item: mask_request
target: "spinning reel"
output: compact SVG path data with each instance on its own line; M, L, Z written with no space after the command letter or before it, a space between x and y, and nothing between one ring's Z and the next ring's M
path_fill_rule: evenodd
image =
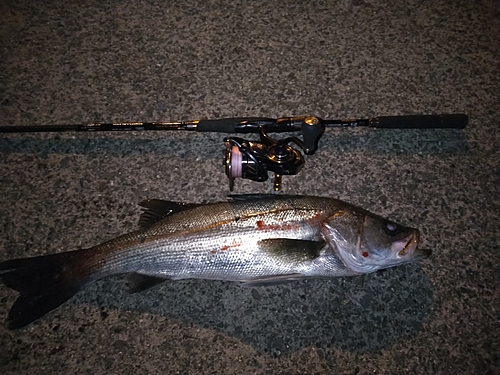
M274 180L273 187L276 192L281 189L282 175L296 175L302 168L306 160L300 151L289 144L294 144L307 154L313 154L317 147L317 143L324 130L317 117L294 117L287 120L296 126L300 124L303 135L304 141L296 137L289 137L279 140L273 139L264 131L264 127L259 127L260 141L248 141L239 137L227 137L223 139L226 146L226 155L225 160L226 174L229 179L229 189L233 191L235 178L242 178L260 182L268 181L268 172L274 172ZM285 119L277 119L283 122Z

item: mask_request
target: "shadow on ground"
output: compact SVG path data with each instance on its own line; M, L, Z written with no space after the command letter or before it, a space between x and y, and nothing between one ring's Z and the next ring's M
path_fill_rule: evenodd
M28 136L21 134L4 134L0 139L0 152L5 153L11 153L20 152L28 154L84 154L141 155L151 154L164 155L177 155L185 157L216 157L220 155L214 149L224 149L223 138L226 134L184 132L144 133L132 132L123 134L112 133L108 135L80 134L73 135L52 133L42 139L35 136ZM377 130L371 129L338 129L326 131L319 143L320 148L341 150L346 152L361 151L370 151L383 154L419 154L423 155L450 154L465 154L469 150L464 132L457 129L428 129L424 130L406 129ZM258 135L254 134L238 135L250 140L258 140ZM282 138L291 133L284 134L272 134L271 137ZM194 152L193 144L197 145Z
M250 344L259 351L276 356L293 352L312 345L323 348L335 348L360 352L375 351L391 345L398 340L417 335L431 307L433 291L430 281L417 265L409 265L362 277L321 280L310 280L276 286L253 288L244 288L235 283L197 280L169 283L145 292L131 295L125 291L125 282L117 278L101 280L79 295L74 303L88 303L101 306L105 309L118 309L155 314L229 334Z

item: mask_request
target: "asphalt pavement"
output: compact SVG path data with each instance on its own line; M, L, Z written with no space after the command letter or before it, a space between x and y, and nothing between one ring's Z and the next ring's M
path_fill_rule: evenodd
M361 277L313 280L259 288L244 288L229 282L191 280L165 284L139 294L127 294L123 277L111 277L92 284L62 306L22 330L8 331L6 317L18 293L0 285L0 374L500 374L500 133L498 124L500 92L500 6L498 1L377 1L365 0L315 1L59 1L20 1L4 1L0 7L0 126L46 125L136 121L178 121L250 116L269 117L312 115L327 119L370 118L378 116L463 113L470 117L466 129L382 129L349 127L325 130L315 154L307 156L303 169L295 176L284 176L282 193L340 198L405 225L421 228L421 246L434 251L429 259ZM0 260L35 256L89 247L135 229L142 209L136 203L148 198L198 203L226 200L229 190L223 164L225 133L139 131L129 132L0 133ZM238 179L233 193L273 193L272 180L262 183ZM240 136L256 141L259 135L247 134Z

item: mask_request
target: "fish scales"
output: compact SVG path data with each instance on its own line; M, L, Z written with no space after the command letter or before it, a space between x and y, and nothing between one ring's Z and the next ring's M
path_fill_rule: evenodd
M106 266L101 269L101 277L107 274L135 272L151 275L158 275L174 279L201 278L237 281L260 276L298 272L297 265L266 253L258 245L259 241L269 238L284 238L315 241L321 238L318 222L337 211L342 206L339 201L332 201L330 205L325 205L325 200L308 197L300 197L281 200L269 199L258 202L237 201L232 203L220 203L207 206L201 206L166 218L145 231L138 231L134 236L126 236L102 245L106 254L114 247L117 253L106 261ZM135 245L135 250L124 253L121 249Z

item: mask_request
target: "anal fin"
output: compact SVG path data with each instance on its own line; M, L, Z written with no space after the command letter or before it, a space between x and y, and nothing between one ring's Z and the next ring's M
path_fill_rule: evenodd
M143 291L149 289L153 287L169 280L169 278L165 278L161 277L146 275L138 273L131 273L126 276L128 291L130 293L135 293Z
M268 276L244 280L240 280L241 285L245 287L272 286L302 280L307 277L303 275L298 273L294 273L292 274L288 274Z

